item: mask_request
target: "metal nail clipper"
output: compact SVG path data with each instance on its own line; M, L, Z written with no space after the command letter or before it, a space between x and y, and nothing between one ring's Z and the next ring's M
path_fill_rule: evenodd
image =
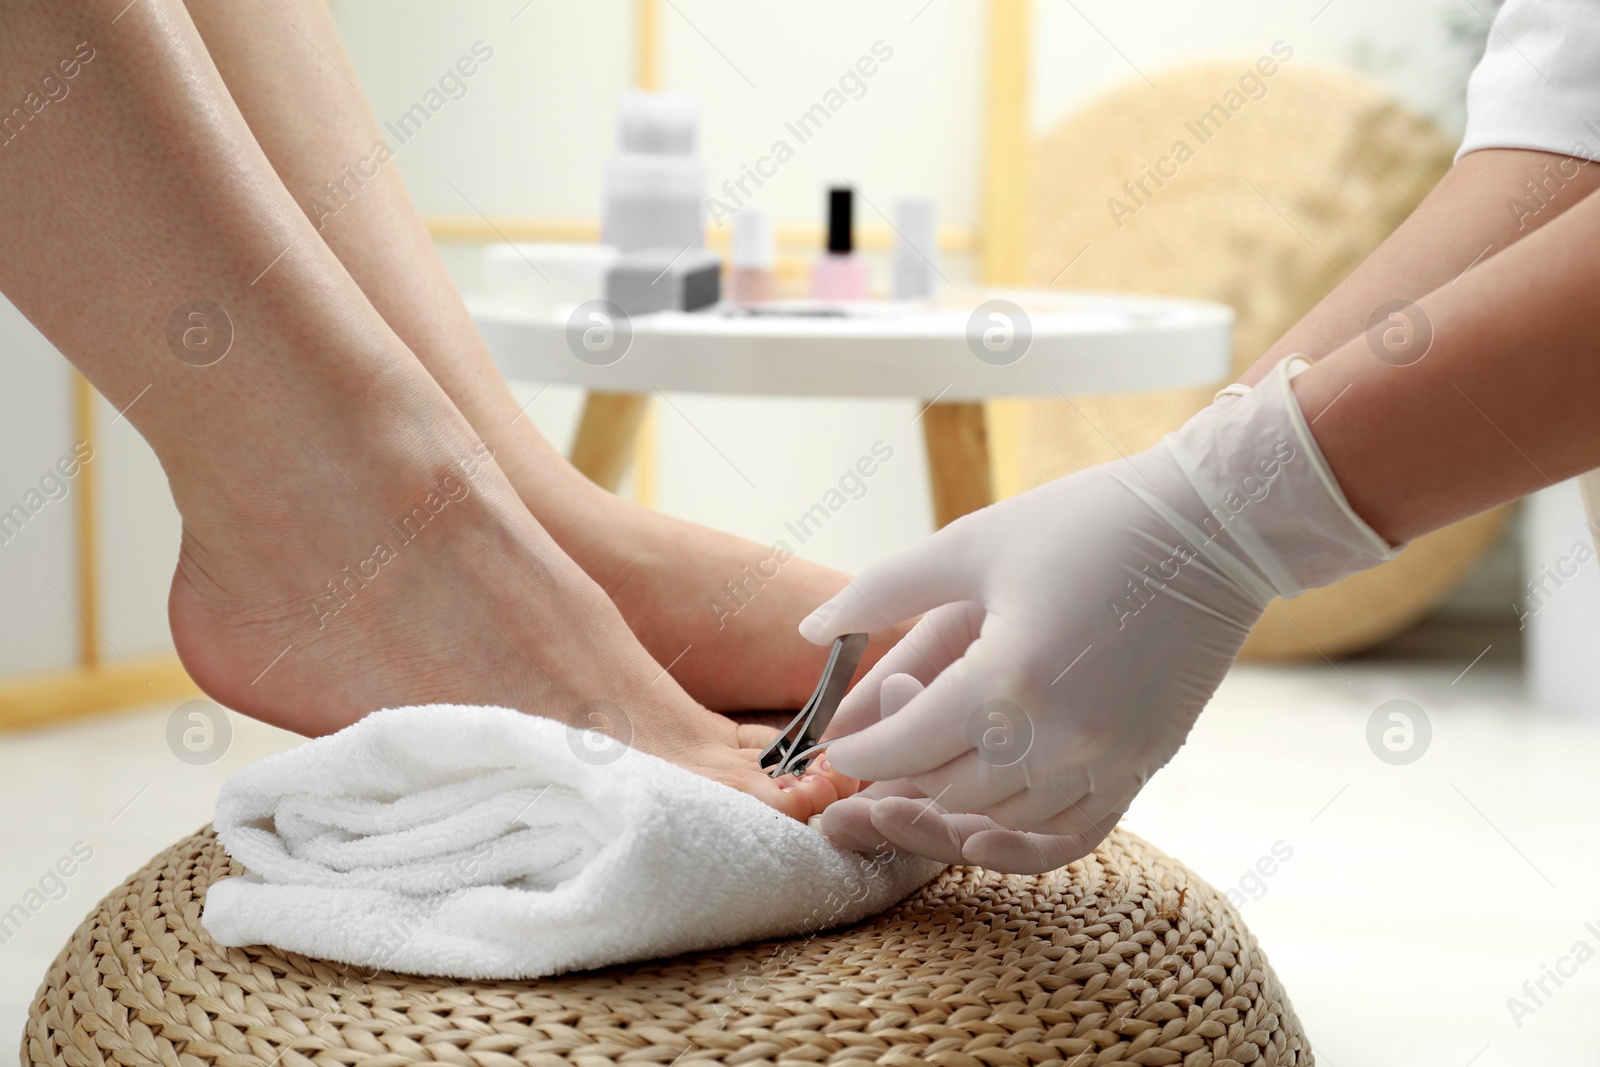
M868 635L864 633L842 635L835 640L818 684L812 695L788 725L761 754L760 765L774 779L788 774L803 775L812 761L827 745L821 740L848 688L868 642Z

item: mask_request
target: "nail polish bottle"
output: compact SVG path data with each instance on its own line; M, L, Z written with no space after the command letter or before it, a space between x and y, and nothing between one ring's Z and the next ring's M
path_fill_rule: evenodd
M848 187L834 187L829 192L827 252L814 264L812 275L812 297L825 300L856 301L868 298L868 275L866 266L854 252L853 221L853 190Z
M772 300L774 293L775 246L770 216L766 207L748 205L739 209L733 217L728 298L733 304L746 305Z
M939 282L936 202L930 197L907 197L899 200L896 206L895 242L891 256L892 298L898 301L931 301L937 294Z

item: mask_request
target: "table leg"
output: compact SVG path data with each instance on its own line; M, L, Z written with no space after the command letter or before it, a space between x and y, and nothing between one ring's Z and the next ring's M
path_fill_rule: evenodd
M632 460L635 438L649 401L648 394L618 393L591 391L587 396L569 459L577 469L603 488L615 493Z
M962 516L993 502L984 407L982 403L934 403L922 415L922 424L929 463L935 522L937 527L942 527Z

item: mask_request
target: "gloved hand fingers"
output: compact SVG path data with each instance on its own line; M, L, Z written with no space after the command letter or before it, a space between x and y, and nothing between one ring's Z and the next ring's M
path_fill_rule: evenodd
M873 824L871 814L874 802L861 794L834 803L824 810L820 817L819 829L834 845L857 852L870 853L889 843Z
M1046 794L1040 794L1036 805L1029 807L1032 794L1022 794L981 812L1000 825L1030 833L1054 836L1070 836L1089 833L1110 815L1127 809L1138 790L1132 783L1123 781L1092 792L1083 793L1069 801L1064 800L1062 794L1051 790Z
M911 781L926 795L938 799L942 807L954 812L980 812L988 815L993 807L1014 797L1027 795L1035 790L1022 763L1006 765L997 764L980 748L975 748L932 770L909 776ZM1067 802L1058 798L1057 810Z
M1109 818L1113 818L1129 807L1137 791L1125 790L1116 795L1106 794L1093 794L1081 798L1055 815L1026 827L1027 832L1057 836L1069 836L1090 834Z
M1084 834L1054 835L1027 833L1011 830L988 830L970 835L963 847L963 861L1002 872L1017 874L1037 874L1057 869L1088 855L1115 827L1123 812L1109 814Z
M883 715L880 699L882 681L894 674L905 674L925 684L962 655L981 630L985 613L980 604L964 602L943 606L923 616L898 644L891 648L846 695L825 736L832 738L855 732L877 722Z
M1110 813L1081 834L1063 835L1037 834L1005 829L982 815L948 813L932 801L914 796L917 790L904 781L875 783L860 795L830 807L823 817L823 830L836 843L865 853L889 847L952 864L973 864L1008 873L1031 874L1053 870L1090 853L1123 816L1121 810ZM852 809L845 820L834 814L848 804Z
M1095 777L1082 764L1064 768L1034 770L1014 793L998 800L969 808L955 802L953 795L942 797L942 803L956 810L978 810L1004 827L1035 832L1063 833L1076 831L1042 829L1040 824L1074 810L1074 805L1088 809L1084 802L1095 794ZM1086 829L1096 821L1097 816L1083 821L1077 829ZM929 779L918 779L920 785L926 789ZM1107 809L1102 805L1098 810L1102 813Z
M930 800L889 797L875 802L872 811L873 825L894 848L946 863L960 864L966 862L963 858L963 844L968 837L994 825L981 816L947 813Z
M967 732L975 714L988 702L995 685L996 665L982 638L969 646L966 654L941 673L934 682L896 714L832 742L828 752L829 761L840 773L866 781L888 781L923 774L943 765L973 747Z
M1081 774L1056 774L1049 766L1060 754L1034 752L1036 720L1025 708L1008 700L992 700L976 707L964 724L966 736L972 748L941 767L910 777L926 795L939 798L941 805L952 811L981 812L995 818L992 808L1014 797L1031 797L1032 822L1054 814L1076 797L1090 790ZM1002 825L1024 829L1027 824L997 819ZM1065 782L1065 790L1051 787Z
M876 631L951 602L979 599L976 578L971 567L964 564L970 554L962 549L963 539L953 537L954 524L873 564L852 578L846 587L799 623L800 635L815 644L825 645L841 634Z
M822 814L818 826L822 833L838 846L860 852L872 853L885 846L894 847L873 824L871 813L874 803L890 796L914 799L926 799L907 780L896 782L883 782L871 784L853 796L829 806Z
M903 798L915 800L927 800L926 796L907 780L902 780L874 783L862 791L860 795L872 800L879 800L889 798Z
M914 676L904 673L895 673L885 678L880 688L881 718L887 718L900 710L925 689L923 683Z

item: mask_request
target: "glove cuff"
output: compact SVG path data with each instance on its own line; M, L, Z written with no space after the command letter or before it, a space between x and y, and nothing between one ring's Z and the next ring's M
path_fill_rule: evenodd
M1214 535L1225 533L1281 597L1290 597L1386 561L1399 553L1353 511L1318 445L1291 386L1291 379L1311 364L1297 354L1281 361L1260 384L1246 393L1226 389L1214 403L1166 438L1164 443L1209 512L1203 524Z

